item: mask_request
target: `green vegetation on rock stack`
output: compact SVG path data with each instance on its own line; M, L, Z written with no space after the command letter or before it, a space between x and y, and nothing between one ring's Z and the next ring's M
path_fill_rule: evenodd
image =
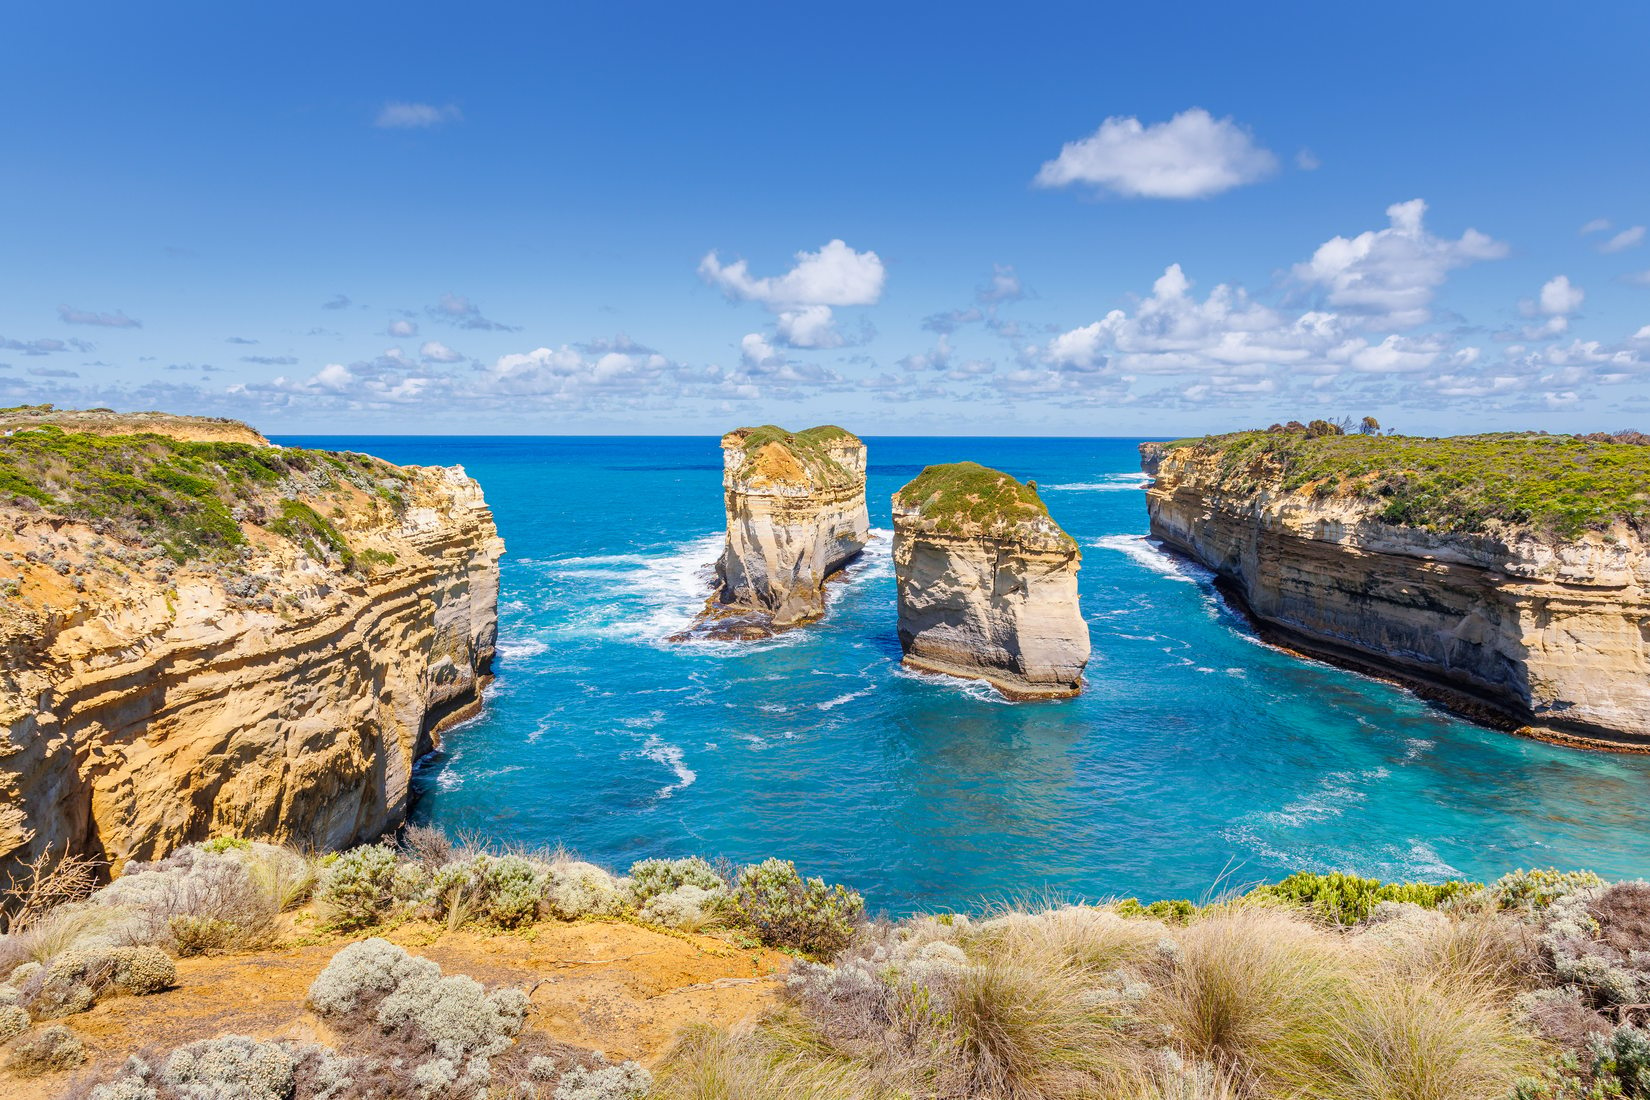
M1165 450L1189 447L1199 454L1217 456L1223 490L1246 494L1270 486L1317 496L1359 499L1380 504L1377 517L1387 523L1457 534L1491 534L1499 524L1565 539L1624 520L1642 527L1650 517L1650 449L1637 434L1580 436L1514 433L1435 438L1396 436L1322 434L1276 428L1166 443Z
M761 472L757 466L759 453L770 444L778 444L787 449L810 474L832 484L840 483L853 476L830 453L829 444L845 440L858 443L858 438L846 430L834 425L822 425L793 433L775 425L768 425L738 429L732 434L742 436L741 447L745 461L738 472L740 477L749 477Z
M347 567L353 560L346 540L330 522L293 496L336 488L345 482L399 506L399 496L384 484L398 475L395 468L369 456L223 442L186 442L155 434L99 435L65 432L56 426L41 426L0 437L0 504L49 512L85 522L126 541L152 541L176 561L230 557L246 541L236 511L322 556L337 555Z
M965 533L978 530L988 534L1001 534L1023 522L1051 518L1033 483L1022 483L1010 475L971 461L929 466L896 494L896 500L904 506L917 509L923 524L933 530L949 533Z

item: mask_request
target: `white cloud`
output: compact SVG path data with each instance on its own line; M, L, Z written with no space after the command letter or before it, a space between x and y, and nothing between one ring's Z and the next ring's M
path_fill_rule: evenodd
M1541 313L1551 316L1563 316L1575 313L1583 303L1585 292L1579 287L1573 286L1565 275L1558 275L1544 284L1539 292L1538 307Z
M1276 156L1256 143L1249 131L1230 118L1216 119L1202 108L1192 108L1165 122L1145 126L1135 117L1115 116L1107 118L1093 135L1064 145L1058 157L1043 164L1034 181L1037 186L1054 188L1083 183L1127 197L1189 199L1207 197L1265 178L1277 170Z
M1457 241L1434 236L1424 228L1423 220L1427 207L1423 200L1417 199L1388 206L1389 227L1378 231L1366 231L1350 239L1338 236L1318 247L1310 261L1295 266L1293 275L1303 283L1322 288L1326 304L1367 318L1371 325L1409 327L1431 320L1430 303L1450 271L1480 261L1506 257L1509 246L1469 227Z
M760 333L750 333L743 337L741 343L741 360L747 370L758 371L784 365L786 359Z
M996 264L990 282L976 290L976 300L981 303L990 304L1018 301L1024 298L1024 288L1013 266Z
M432 362L449 363L462 361L465 357L440 341L431 340L424 343L420 349L420 356L423 360Z
M478 306L466 297L448 292L443 294L436 304L427 308L426 312L433 318L467 329L494 331L518 331L519 327L496 322L483 316Z
M1296 167L1304 171L1314 171L1321 167L1321 160L1311 149L1303 148L1295 154Z
M836 329L831 308L824 305L810 305L799 309L780 312L776 324L777 336L780 342L789 347L808 349L818 349L839 347L846 341Z
M1579 235L1589 235L1594 233L1607 231L1611 228L1612 224L1610 220L1605 218L1598 218L1585 223L1579 230Z
M407 320L399 319L391 322L387 327L387 335L398 338L408 338L417 334L418 328L417 323Z
M461 120L462 114L456 105L450 104L439 106L423 103L392 101L386 103L380 110L375 120L375 125L380 128L401 129L426 129Z
M1607 253L1616 253L1636 246L1643 242L1646 234L1646 226L1641 225L1631 227L1620 232L1598 246L1600 252Z
M874 304L879 300L885 283L886 273L881 260L874 251L857 252L839 239L833 239L816 252L801 251L795 254L796 265L780 277L751 278L746 260L741 259L724 266L714 250L706 254L699 266L699 273L707 282L722 289L730 298L756 301L777 309L801 306L857 306Z

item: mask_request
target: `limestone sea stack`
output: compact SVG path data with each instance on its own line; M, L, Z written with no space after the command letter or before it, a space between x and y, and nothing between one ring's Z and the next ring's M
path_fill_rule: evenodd
M723 553L716 564L716 590L699 621L698 633L727 637L759 637L818 619L825 613L825 582L860 554L870 535L865 496L867 453L862 440L838 426L821 426L794 433L769 425L736 429L722 438L726 535Z
M1079 694L1090 649L1088 627L1079 610L1077 577L1081 556L1078 545L1050 516L1033 483L1021 483L1009 475L971 462L930 466L893 496L894 545L899 637L907 665L920 670L989 681L1008 698L1018 700L1067 697Z
M22 864L43 853L81 853L119 865L214 836L253 837L330 848L372 838L403 821L414 760L438 744L443 727L476 709L494 657L500 540L479 486L458 467L400 467L363 455L271 446L244 424L147 414L131 417L128 435L110 413L47 415L38 410L0 420L0 798L0 887Z
M1142 447L1152 535L1215 572L1222 591L1252 616L1263 639L1403 683L1469 717L1536 736L1598 747L1650 750L1650 448L1638 433L1588 437L1515 434L1444 438L1344 435L1334 425L1318 422Z

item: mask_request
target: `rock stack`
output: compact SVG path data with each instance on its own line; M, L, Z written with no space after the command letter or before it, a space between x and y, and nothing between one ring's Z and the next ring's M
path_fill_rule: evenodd
M724 550L716 566L717 588L693 633L724 637L760 637L818 619L825 613L825 582L860 554L870 534L865 494L867 457L864 442L841 428L824 425L793 434L772 425L734 430L723 437L726 538Z
M1079 693L1090 650L1088 628L1079 610L1077 579L1081 556L1075 541L1052 520L1034 485L972 462L930 466L893 496L894 556L898 597L898 629L906 665L920 670L988 681L1006 696L1015 700L1068 697Z

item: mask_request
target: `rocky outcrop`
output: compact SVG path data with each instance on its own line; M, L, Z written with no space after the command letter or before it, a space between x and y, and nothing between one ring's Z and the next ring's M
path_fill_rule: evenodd
M396 467L365 456L227 444L169 449L153 437L105 438L88 450L83 436L26 431L0 441L0 719L0 876L44 850L81 852L112 862L154 858L185 842L231 834L333 848L377 835L403 820L414 760L435 745L442 727L477 708L494 652L500 540L479 486L459 468ZM167 510L150 519L127 515L92 482L77 482L55 465L64 455L104 454L120 446L119 460Z
M863 441L842 429L827 425L792 434L773 426L739 429L722 437L726 538L723 552L716 565L717 589L700 619L697 633L726 637L759 637L820 618L825 611L825 582L860 554L870 535L865 493L867 454Z
M898 631L906 665L920 670L989 681L1008 699L1065 698L1079 693L1090 650L1088 629L1079 609L1077 578L1081 557L1076 542L1051 519L1033 483L1023 484L1006 474L969 462L929 467L893 497L894 557L898 602Z
M1322 480L1292 485L1266 463L1225 464L1218 438L1203 446L1146 444L1142 449L1152 536L1217 573L1223 590L1252 616L1263 637L1282 646L1402 682L1472 718L1541 737L1609 748L1650 749L1650 555L1636 526L1622 521L1562 538L1514 523L1492 524L1481 534L1446 533L1386 521L1388 500L1338 491Z

